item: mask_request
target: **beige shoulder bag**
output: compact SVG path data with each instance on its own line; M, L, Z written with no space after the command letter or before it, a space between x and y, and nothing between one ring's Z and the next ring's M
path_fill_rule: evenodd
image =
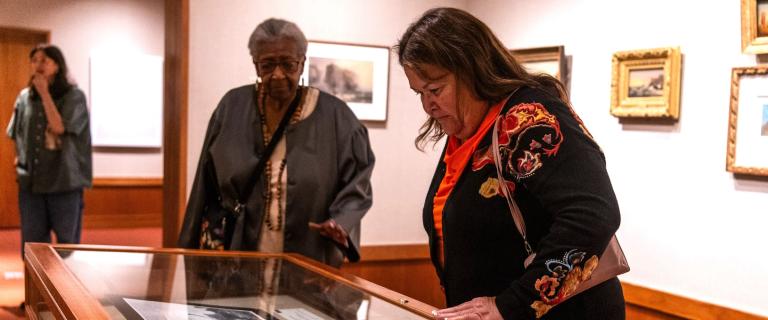
M573 296L616 276L628 272L630 269L628 263L615 235L614 234L605 250L599 258L597 267L592 273L590 279L582 282L574 292L567 297ZM492 152L498 176L500 188L506 200L514 222L516 227L523 239L528 256L525 260L524 265L527 268L533 260L536 254L532 249L527 239L525 222L520 211L508 189L506 182L502 174L502 168L501 158L499 152L498 135L498 131L502 116L498 116L492 134Z

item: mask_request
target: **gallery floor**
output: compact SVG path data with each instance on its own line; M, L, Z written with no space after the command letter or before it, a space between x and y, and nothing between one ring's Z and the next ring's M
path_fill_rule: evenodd
M20 233L18 229L0 229L0 320L24 319L23 312L18 308L24 298L23 263L20 256ZM132 229L83 229L82 243L91 244L118 245L145 246L160 247L162 242L161 228L134 228Z

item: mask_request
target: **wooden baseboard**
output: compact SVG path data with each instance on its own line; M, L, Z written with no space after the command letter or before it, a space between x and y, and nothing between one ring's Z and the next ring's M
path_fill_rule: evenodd
M362 246L360 250L361 257L365 262L378 261L392 261L415 260L430 260L429 246L425 244L398 244L396 245L378 245Z
M444 307L444 298L429 257L429 250L427 244L405 244L401 245L378 245L361 247L361 261L357 263L346 263L342 266L343 270L436 307ZM705 320L733 319L746 320L768 320L768 317L758 316L729 308L647 288L638 285L622 282L627 308L627 319L654 320L700 319Z
M93 187L96 188L114 187L131 188L154 187L162 187L163 183L163 178L95 178L93 181Z
M85 207L83 219L84 228L116 228L162 227L162 206L163 202L162 191L162 178L98 178L93 180L93 188L85 190Z
M768 317L765 317L747 313L729 308L684 297L624 282L622 282L622 285L628 310L635 309L642 313L644 310L653 312L664 317L647 319L692 319L711 320L728 319L751 320L768 320ZM635 318L629 317L629 311L627 319L633 319Z
M108 214L104 214L84 215L83 226L85 228L135 228L160 227L162 222L160 212L154 212L156 213L138 214L132 214L120 217L120 216Z
M439 282L430 259L428 246L423 244L403 244L399 245L386 245L364 246L360 248L361 261L356 263L345 263L341 269L370 281L427 304L440 308L445 306L444 295L440 289Z

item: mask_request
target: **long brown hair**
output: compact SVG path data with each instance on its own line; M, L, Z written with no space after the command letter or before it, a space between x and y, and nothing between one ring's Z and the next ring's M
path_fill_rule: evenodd
M44 55L53 60L58 66L58 70L49 86L50 93L53 99L57 99L65 95L73 86L69 79L69 74L68 67L62 52L57 46L49 44L40 44L31 50L29 57L31 60L38 51L42 51ZM30 87L32 90L31 98L36 99L40 99L38 92L32 84L30 79Z
M542 88L555 94L567 103L568 97L563 84L553 77L545 74L537 75L530 74L516 61L508 50L494 34L486 24L465 11L454 8L434 8L425 12L418 20L411 24L402 36L395 47L398 55L400 65L412 68L419 74L421 65L427 64L436 66L447 70L455 75L458 81L465 83L477 98L493 104L505 98L516 89L525 86ZM429 141L436 142L445 135L438 122L430 117L422 126L415 141L416 148L422 151Z

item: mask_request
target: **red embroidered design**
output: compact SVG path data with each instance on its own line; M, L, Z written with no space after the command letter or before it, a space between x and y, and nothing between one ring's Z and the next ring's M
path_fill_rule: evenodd
M541 161L540 154L535 154L528 151L523 151L523 157L517 159L517 168L522 172L531 172L531 173L542 166Z
M498 133L499 151L505 171L511 172L517 179L527 177L543 166L541 156L552 157L557 154L563 139L559 123L554 115L550 114L541 103L521 103L513 107L503 115ZM481 169L486 165L494 163L489 146L476 151L473 155L472 170L477 171Z

